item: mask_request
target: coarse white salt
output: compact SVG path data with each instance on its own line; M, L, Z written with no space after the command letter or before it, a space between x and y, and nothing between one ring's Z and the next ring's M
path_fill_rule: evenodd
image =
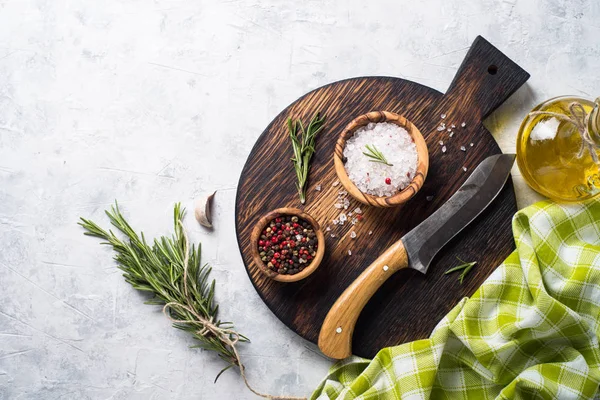
M329 232L331 231L331 227L329 226L327 226L326 231Z
M351 250L348 250L348 255L351 256L352 254Z
M337 187L339 184L340 183L339 180L336 180L332 185L333 187Z
M441 114L440 118L441 116L441 119L445 119L446 118L446 114Z
M439 143L439 145L442 145L443 147L444 143L444 142L440 140Z
M450 132L449 136L450 138L454 136L454 131Z
M351 231L350 236L350 237L354 239L354 237L355 239L357 235L355 231Z
M442 148L442 153L445 153L447 149L446 145L445 147L444 145Z
M462 128L466 127L466 123L464 121L462 124L461 122L461 127L464 127Z
M315 188L316 191L321 191L322 188L321 185L316 185Z
M351 181L364 193L381 197L393 195L410 184L416 173L418 157L415 143L409 133L404 128L392 123L382 122L384 123L371 123L357 130L353 136L347 141L344 151L344 156L346 160L345 168ZM366 145L376 148L382 154L390 165L374 161L362 153L367 152Z
M468 168L464 167L462 168L465 173L467 170L467 169Z
M474 143L470 143L470 147L473 147L474 145Z
M347 217L345 213L341 213L339 216L340 225L341 224L343 224L347 219Z
M465 152L466 150L465 146L461 146L460 149L461 151Z
M368 233L368 235L372 235L373 232L370 230Z
M357 214L362 214L362 210L358 207L353 211Z

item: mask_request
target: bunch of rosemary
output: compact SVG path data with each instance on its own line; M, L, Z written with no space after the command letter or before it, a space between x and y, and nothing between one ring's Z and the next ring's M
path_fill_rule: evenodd
M317 112L306 129L304 127L300 119L294 121L289 117L287 122L290 138L291 138L294 155L291 160L293 162L297 177L297 188L301 203L304 204L306 200L305 187L307 181L311 158L315 152L315 138L318 132L322 130L325 117L320 118L320 113ZM298 133L300 130L300 138Z
M146 304L163 305L165 314L171 319L174 327L190 333L200 344L193 346L216 352L228 365L217 375L215 382L226 369L237 366L244 371L234 345L239 341L248 341L245 337L235 331L231 323L218 320L218 305L214 302L215 280L209 282L210 266L201 265L201 251L200 246L189 245L182 223L185 210L177 203L174 208L174 226L175 234L171 237L163 237L154 240L150 246L143 233L137 234L126 221L116 204L106 212L113 226L125 236L125 240L121 240L112 230L106 231L90 220L82 218L79 224L86 230L85 235L96 237L104 240L103 244L111 245L116 254L115 259L125 278L135 289L152 293L154 297L147 301Z

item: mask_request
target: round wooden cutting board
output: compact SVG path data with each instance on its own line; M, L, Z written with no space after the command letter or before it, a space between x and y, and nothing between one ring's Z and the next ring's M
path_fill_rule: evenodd
M527 80L529 75L484 39L477 37L446 94L407 80L389 77L362 77L336 82L317 89L298 99L277 116L261 135L251 152L240 177L236 202L236 229L240 248L248 274L258 293L275 315L292 330L312 342L316 343L321 325L330 307L349 284L387 248L440 207L461 185L476 166L489 155L500 153L500 149L481 121ZM511 180L490 207L443 249L434 260L426 276L410 269L400 271L387 281L365 308L358 321L353 340L353 351L358 356L371 357L384 347L427 337L442 317L464 297L471 295L514 248L510 221L517 209ZM426 139L430 154L430 169L424 185L420 192L404 206L385 209L363 206L350 197L349 210L340 210L334 207L341 185L336 185L333 157L336 140L346 125L356 116L375 110L390 111L405 116L420 129ZM326 236L326 251L321 266L307 279L294 283L280 283L265 277L253 263L250 248L250 234L257 221L267 212L280 207L298 207L311 214L324 228L332 227ZM286 124L287 117L299 118L306 124L317 110L326 116L325 129L318 135L307 191L307 203L301 206L295 187L296 177L291 161L292 151ZM457 258L478 263L461 286L456 275L445 275L444 271L458 264ZM363 219L354 225L347 221L342 227L331 223L343 212L352 212L357 206L363 210ZM436 129L442 121L449 127L454 124L454 135L451 139L447 130ZM439 141L444 141L447 150L444 154ZM349 237L352 230L356 232L356 238Z

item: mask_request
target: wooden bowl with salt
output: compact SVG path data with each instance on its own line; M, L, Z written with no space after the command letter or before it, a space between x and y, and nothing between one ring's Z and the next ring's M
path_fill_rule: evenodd
M361 115L350 122L339 136L334 153L334 158L335 170L339 180L347 191L356 199L364 204L382 208L398 206L405 203L417 193L423 185L427 175L429 164L429 157L427 145L423 136L417 127L405 118L395 113L384 111L375 111ZM377 196L363 192L356 185L350 178L346 172L344 150L347 142L355 133L360 128L366 126L370 123L381 123L383 122L393 123L406 130L414 142L416 147L417 157L417 164L415 173L408 185L391 196Z
M313 273L319 266L323 258L325 251L325 239L323 231L316 220L308 214L296 208L279 208L268 213L262 217L256 224L251 234L250 243L251 241L251 252L254 263L263 274L276 281L283 282L295 282L304 279ZM293 275L285 274L280 274L268 268L261 259L258 248L258 242L261 236L263 229L272 221L282 216L295 216L302 220L306 221L312 228L316 236L318 247L315 255L311 262L301 271Z

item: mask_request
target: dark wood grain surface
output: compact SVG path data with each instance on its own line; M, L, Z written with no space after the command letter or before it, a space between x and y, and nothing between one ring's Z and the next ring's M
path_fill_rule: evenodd
M330 307L346 287L382 252L442 205L460 186L469 175L463 171L463 165L470 171L487 156L500 153L499 147L481 121L501 104L528 79L529 75L484 39L477 37L446 94L407 80L390 77L362 77L336 82L317 89L300 98L280 113L265 130L253 148L240 177L236 202L236 228L240 249L248 274L258 293L275 315L292 330L312 342L316 343L321 325ZM442 317L464 297L471 295L514 248L510 220L517 209L511 180L489 208L437 255L426 276L410 269L400 271L388 281L367 305L358 321L353 341L354 353L360 356L371 357L384 347L427 337ZM420 129L429 146L430 166L427 180L418 194L403 206L385 209L363 206L351 198L350 212L360 205L365 217L355 225L334 226L330 223L341 212L333 206L341 186L331 186L337 180L332 157L338 136L345 126L357 116L374 110L391 111L406 117ZM264 276L252 262L250 235L260 216L279 207L298 207L309 213L325 228L330 225L336 238L326 235L326 254L319 269L305 280L293 283L276 282ZM292 152L285 121L289 116L308 121L317 110L327 115L325 127L317 140L317 151L313 159L305 207L300 204L295 187L296 178L290 159ZM456 258L479 261L461 286L454 275L444 275L445 270L457 264ZM442 122L456 125L454 138L435 129ZM441 153L440 139L447 145L447 153ZM358 234L355 239L349 238L352 229ZM314 189L318 184L323 188L320 192ZM468 151L462 152L459 146L465 146Z

